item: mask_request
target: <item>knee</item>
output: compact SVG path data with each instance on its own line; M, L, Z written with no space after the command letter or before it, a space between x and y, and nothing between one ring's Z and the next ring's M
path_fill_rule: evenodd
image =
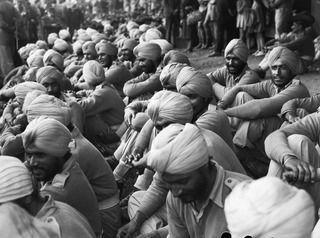
M288 143L290 148L297 148L301 147L302 144L312 144L314 146L313 142L306 136L304 135L297 134L293 134L288 137Z
M142 203L141 203L146 192L147 191L136 191L138 192L134 192L130 197L128 203L128 214L130 218L131 219L132 219L137 211L140 207Z

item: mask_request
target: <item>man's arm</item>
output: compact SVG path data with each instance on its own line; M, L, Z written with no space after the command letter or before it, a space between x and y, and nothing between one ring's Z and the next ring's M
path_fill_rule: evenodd
M318 108L320 105L320 94L318 94L311 97L301 98L296 98L289 101L285 103L282 107L281 111L281 115L283 116L287 113L289 113L294 116L296 116L296 111L298 108L302 108L306 110L307 112L311 113L316 112Z

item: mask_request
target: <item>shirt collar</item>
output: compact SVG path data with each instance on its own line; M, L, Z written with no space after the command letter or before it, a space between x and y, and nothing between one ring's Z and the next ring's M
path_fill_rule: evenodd
M233 80L237 82L240 81L243 76L249 68L247 64L242 71L237 77L232 77L235 79Z
M215 182L209 196L209 200L210 200L220 207L223 208L223 201L222 197L224 181L225 177L224 171L221 166L220 166L217 164L215 164L217 172Z
M300 81L296 79L291 80L288 84L287 84L283 87L281 88L277 86L274 84L273 85L273 86L275 89L277 93L279 93L287 88L292 84L297 81Z

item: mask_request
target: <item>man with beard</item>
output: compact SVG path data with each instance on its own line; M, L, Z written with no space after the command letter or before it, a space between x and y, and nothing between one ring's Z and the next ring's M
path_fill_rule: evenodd
M237 85L225 94L218 104L219 107L223 109L228 116L232 118L231 125L236 131L234 136L233 141L240 151L244 152L244 154L242 163L253 176L258 177L265 175L269 164L269 160L266 156L264 150L264 139L272 132L280 127L282 123L282 119L277 115L281 110L283 104L293 98L299 98L308 97L309 93L307 89L296 76L302 72L302 63L296 54L285 47L279 46L272 50L268 58L268 63L273 78L259 83L248 85ZM249 160L250 156L255 158L251 161ZM240 161L242 156L238 155ZM253 154L254 150L258 154Z
M259 82L259 78L258 74L251 70L248 65L247 62L249 50L243 41L239 39L232 39L228 44L225 49L225 55L224 53L225 61L225 66L222 67L213 72L207 74L213 84L213 88L214 94L218 100L221 100L224 94L233 87L237 85L242 85L255 83Z

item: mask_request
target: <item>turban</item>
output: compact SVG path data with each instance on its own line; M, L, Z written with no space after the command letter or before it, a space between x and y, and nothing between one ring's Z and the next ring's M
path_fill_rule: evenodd
M315 210L313 202L309 194L305 191L285 183L278 178L274 177L265 177L260 179L252 181L246 181L239 184L235 187L226 199L225 204L225 213L228 226L233 238L241 238L247 235L257 238L268 238L272 237L291 238L309 238L314 225Z
M268 58L268 63L269 67L278 62L279 62L287 66L292 72L292 73L296 75L302 73L303 69L301 62L298 56L292 51L285 47L279 46L272 49L272 50L269 54L267 60Z
M171 91L163 90L156 93L151 99L148 105L147 112L150 118L154 123L159 122L163 123L164 122L169 122L174 123L185 124L192 121L193 115L193 110L192 105L189 98L181 94Z
M139 30L143 32L145 32L151 28L150 26L146 24L143 24L139 26Z
M40 116L44 116L55 119L60 122L64 125L67 126L70 124L71 120L71 109L66 103L59 99L51 95L43 94L44 95L40 95L30 102L29 106L25 105L28 122L30 122L36 118L39 118Z
M241 60L241 61L246 63L248 58L249 52L249 51L246 45L242 40L238 39L232 39L228 44L225 49L224 56L225 57L227 57L228 54L232 53Z
M22 59L25 60L29 57L30 52L35 49L36 49L36 45L31 43L30 43L25 46L20 48L18 51L19 54Z
M113 34L111 33L114 31L114 27L113 26L109 24L105 24L104 27L104 32L109 33Z
M58 121L54 119L50 118L39 117L30 122L23 133L21 134L25 150L34 151L39 151L49 155L54 156L63 157L69 150L68 146L72 139L72 137L69 131L63 124Z
M107 55L116 56L118 52L118 50L116 46L111 43L110 43L106 41L102 41L97 44L96 44L95 48L97 53L99 54L101 53L105 53Z
M163 173L176 174L186 174L196 170L203 166L209 162L209 155L206 142L199 128L194 125L187 123L185 126L180 124L172 124L162 130L154 139L148 158L147 164L156 171L161 174Z
M104 73L104 69L102 65L98 62L94 60L90 60L85 63L83 67L83 77L86 83L93 86L96 86L100 84L104 81L105 78Z
M50 49L45 53L43 57L44 65L48 66L49 65L53 65L57 67L58 69L62 71L63 70L63 66L64 60L61 54L60 55L57 51Z
M181 70L177 77L176 83L177 91L182 94L187 95L195 94L201 96L199 97L208 98L212 98L213 94L212 87L212 85L209 78L204 74L189 66L187 66L182 69Z
M66 41L61 39L58 39L54 42L53 49L59 52L67 51L68 50L70 46L69 45Z
M166 40L164 39L159 39L155 40L148 41L151 43L155 43L159 45L161 49L161 54L164 55L168 52L173 49L173 45Z
M30 55L27 60L27 63L30 68L33 67L37 67L39 68L44 66L43 61L43 56L37 55L35 53L31 55Z
M148 30L145 33L145 40L148 42L152 40L159 39L163 38L162 37L162 33L159 30L155 28L152 28Z
M22 162L18 159L14 157L6 156L0 156L0 203L8 202L30 195L33 191L33 187L32 183L31 174Z
M152 43L141 43L135 47L133 51L137 58L140 57L148 59L154 61L155 63L159 60L161 59L161 49L158 44Z
M138 45L138 42L136 40L132 39L125 39L121 48L121 49L125 49L132 50Z
M141 43L146 42L145 35L145 33L144 33L140 36L139 41Z
M311 26L315 21L315 19L312 15L308 14L304 13L306 12L302 12L297 14L296 14L292 16L292 22L297 22L301 24L302 24L302 26L306 28L307 27Z
M128 32L133 29L135 28L139 28L139 25L137 23L133 21L129 21L126 26Z
M43 84L48 78L53 79L60 85L62 84L63 74L58 70L55 67L51 66L46 66L39 69L36 74L36 80L37 82Z
M46 52L46 50L44 49L34 49L30 52L29 56L43 56Z
M48 46L46 42L42 40L39 40L35 43L38 48L38 49L42 49L47 50L48 48Z
M123 84L132 78L132 76L129 70L122 64L118 64L120 65L112 65L105 73L105 77L107 82L109 82L115 86Z
M161 72L160 77L159 79L163 87L167 89L172 89L176 90L176 80L178 75L182 69L183 68L187 66L186 64L175 63L171 63L167 65L166 65Z
M97 57L97 53L95 47L96 44L92 41L89 41L85 42L82 46L82 50L84 54L89 53L95 56L96 57Z
M96 30L92 28L88 27L85 31L88 35L92 37L92 36L97 34L100 33Z
M107 38L105 34L99 33L93 36L92 37L92 41L97 44L98 43L103 40L107 40Z
M81 50L82 52L82 46L84 42L80 40L75 41L72 45L73 51L75 53L77 53Z
M163 64L166 65L173 62L178 63L190 65L190 62L187 56L180 52L175 50L171 50L165 54L163 60Z
M24 209L18 205L10 202L0 205L0 233L2 238L12 238L10 237L19 238L57 238L61 237L59 225L54 217L50 216L44 221L42 221L37 218L32 216Z
M126 32L127 30L127 26L124 22L123 24L120 24L118 28L118 33L121 34Z
M28 69L23 76L23 79L26 81L31 81L35 82L36 80L36 74L39 68L37 67L32 67Z
M80 40L84 42L91 41L91 38L85 31L78 34L78 40Z
M58 34L60 39L65 40L67 40L71 38L71 36L70 32L66 29L61 29L63 30L60 30Z
M47 94L46 93L45 91L38 90L34 90L29 92L28 92L25 97L22 108L23 113L27 114L26 113L26 111L28 107L34 99L43 94Z
M23 104L25 98L28 92L30 92L34 90L39 90L45 92L46 92L46 88L41 84L36 82L28 81L29 82L24 82L16 85L14 88L14 92L16 96L17 101L21 104Z
M47 38L47 41L49 45L53 45L56 39L58 39L58 37L57 33L50 33Z

